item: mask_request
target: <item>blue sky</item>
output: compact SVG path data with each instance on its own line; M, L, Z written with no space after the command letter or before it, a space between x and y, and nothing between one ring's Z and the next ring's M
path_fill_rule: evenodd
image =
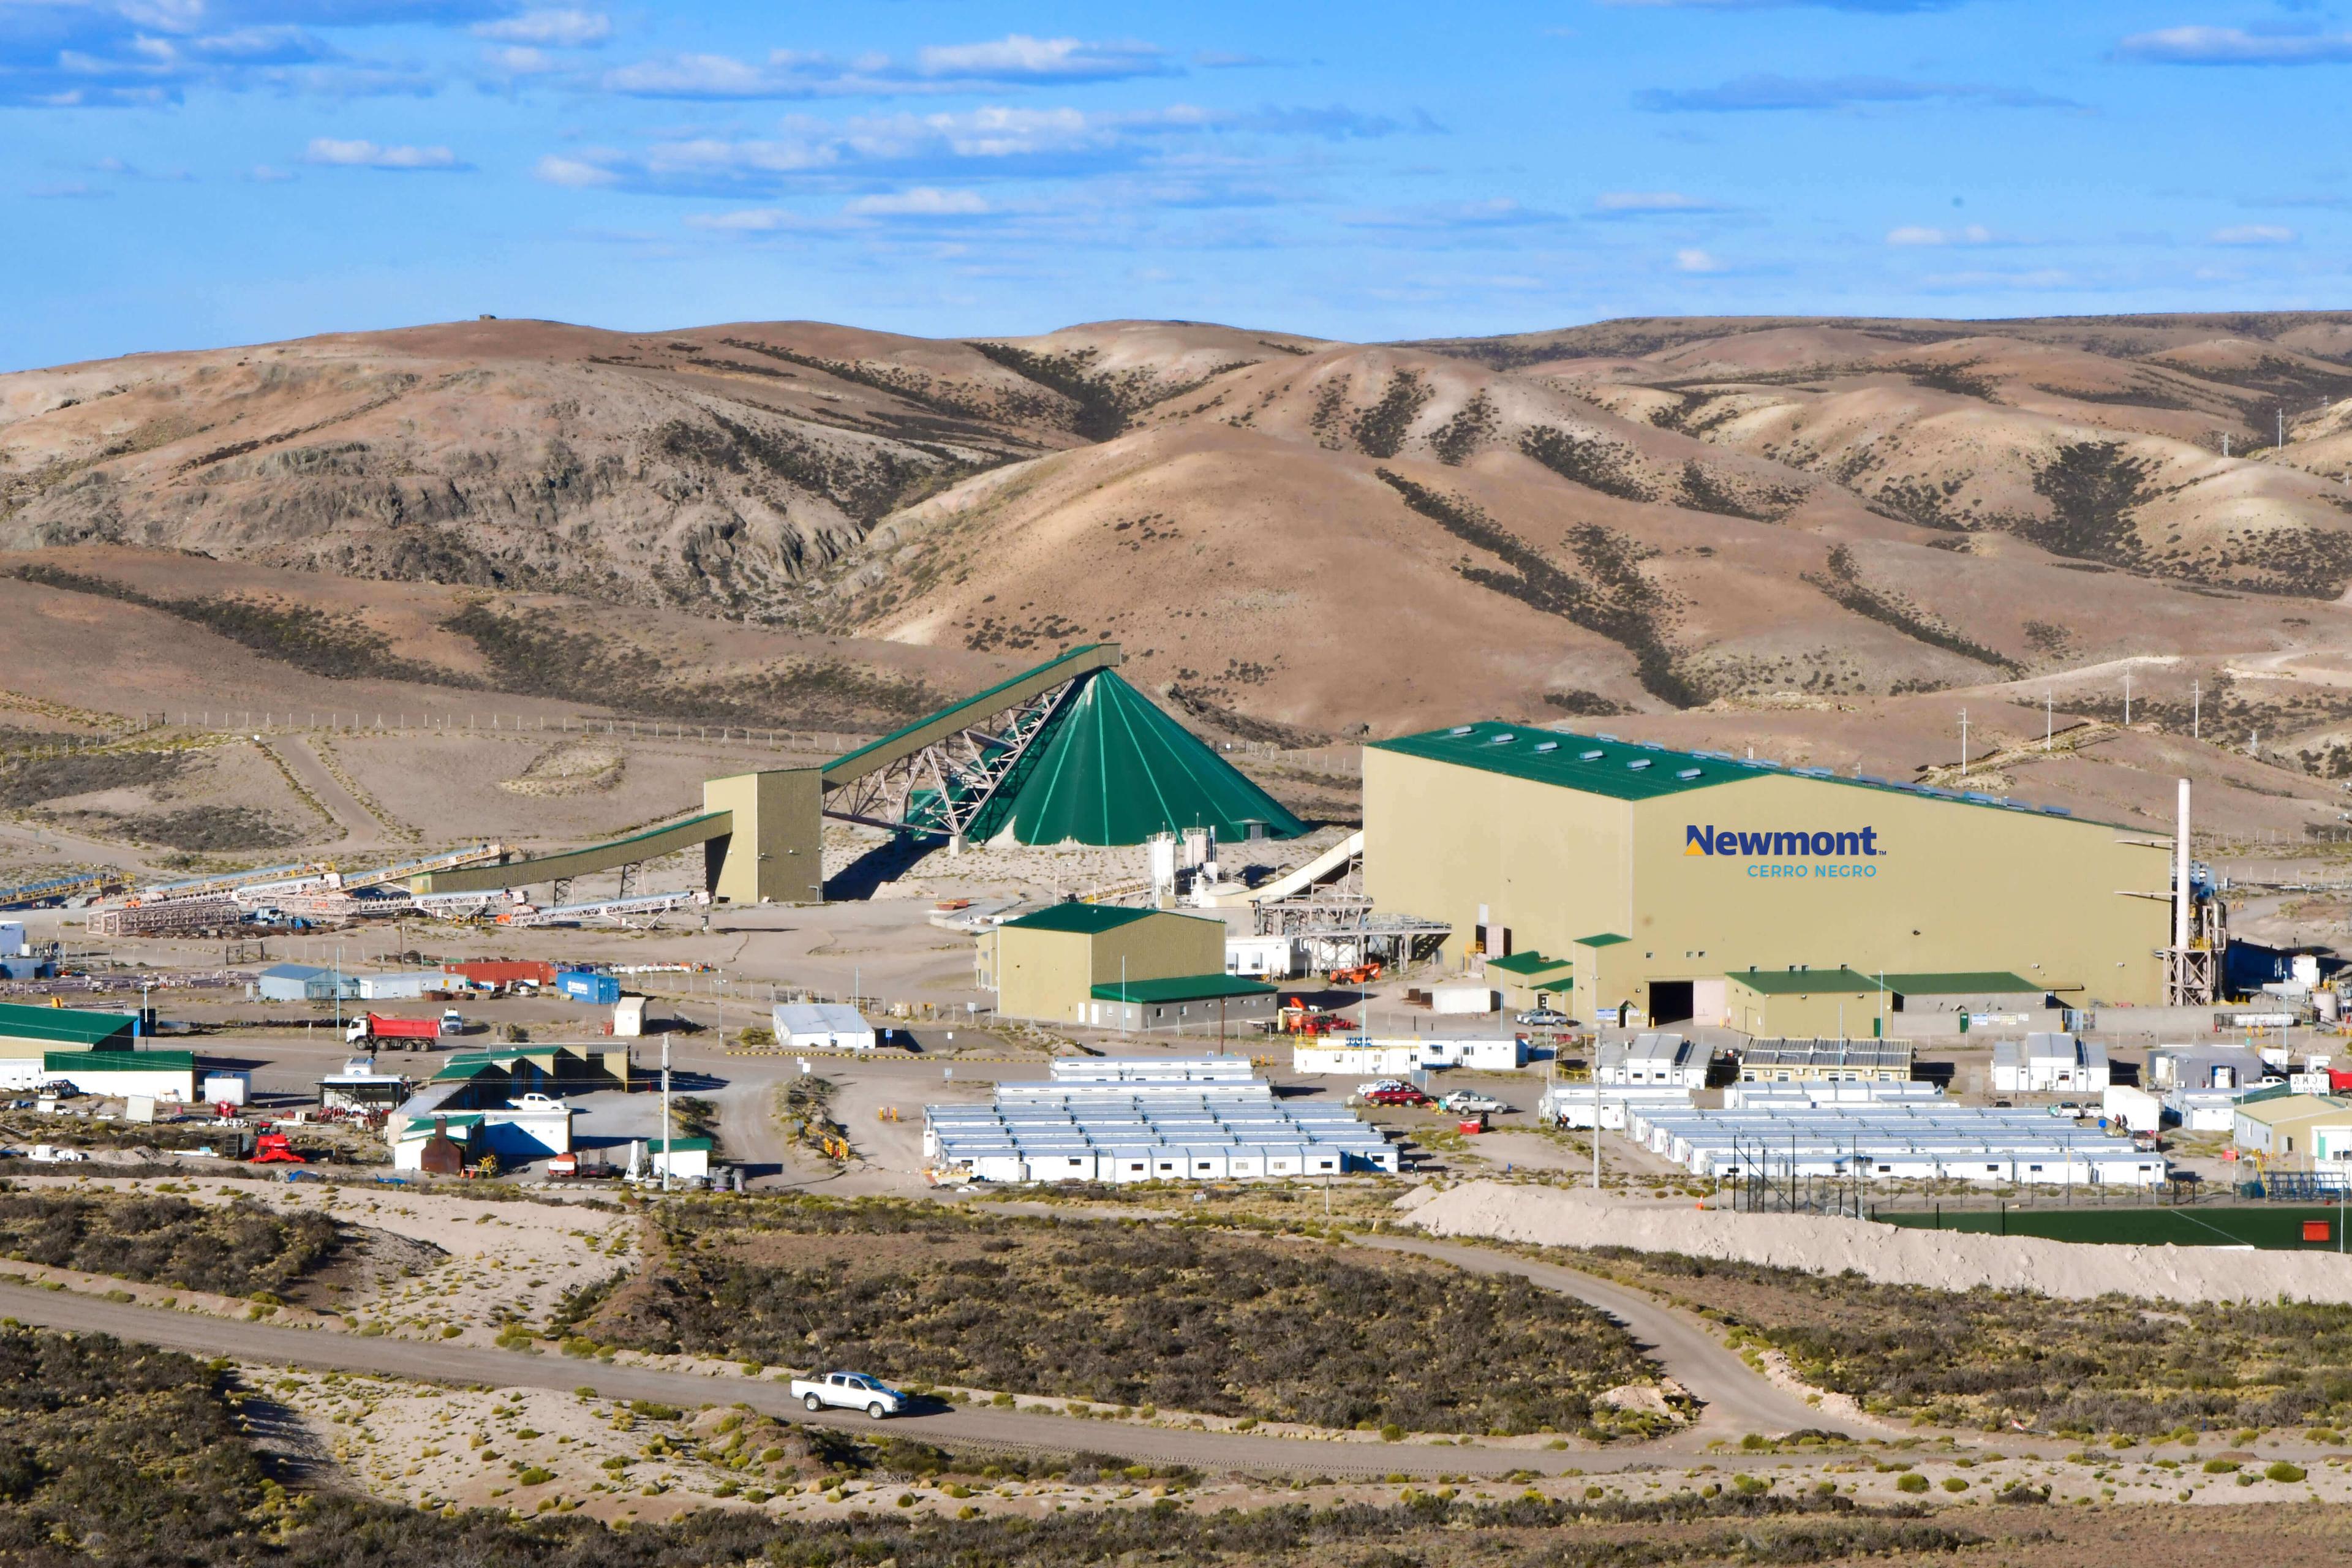
M657 8L462 0L0 0L1 367L496 313L645 329L749 319L815 318L926 334L1016 333L1108 316L1182 316L1360 339L1531 330L1623 314L1765 312L1993 315L2352 305L2352 13L2296 0L1551 0L1550 4L999 5L942 0L815 5L685 0Z

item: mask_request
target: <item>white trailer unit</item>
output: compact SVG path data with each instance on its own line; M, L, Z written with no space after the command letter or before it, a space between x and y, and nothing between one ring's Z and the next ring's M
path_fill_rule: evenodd
M1643 1031L1626 1040L1603 1042L1599 1050L1594 1070L1594 1082L1612 1086L1663 1085L1689 1089L1704 1089L1714 1057L1713 1047L1692 1041L1677 1032Z
M2103 1114L2112 1122L2118 1122L2131 1132L2154 1132L2160 1130L2163 1119L2164 1102L2154 1095L2132 1086L2110 1084L2103 1090L2101 1107Z
M1496 1071L1522 1069L1528 1064L1528 1045L1524 1039L1513 1037L1457 1039L1425 1037L1417 1041L1420 1065L1428 1068L1459 1068L1475 1070ZM1369 1042L1377 1048L1402 1043L1394 1040L1378 1039Z
M1297 972L1295 939L1288 936L1265 936L1229 937L1225 944L1225 968L1226 973L1266 980L1286 979Z
M247 1103L250 1085L250 1072L246 1070L210 1069L203 1079L201 1097L203 1102L209 1105L226 1104L241 1107Z
M1360 1079L1405 1076L1420 1069L1421 1055L1418 1045L1403 1044L1390 1046L1343 1046L1319 1047L1301 1045L1293 1047L1293 1070L1304 1074L1352 1076Z
M1476 1015L1498 1011L1500 1005L1499 993L1484 984L1457 984L1433 987L1430 994L1432 1012L1438 1015Z

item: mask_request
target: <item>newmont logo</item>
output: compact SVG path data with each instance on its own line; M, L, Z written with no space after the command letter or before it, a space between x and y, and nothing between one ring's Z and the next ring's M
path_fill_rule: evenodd
M1876 830L1872 826L1854 831L1788 831L1757 832L1717 828L1708 825L1686 826L1685 855L1729 858L1876 858L1885 852L1878 847Z

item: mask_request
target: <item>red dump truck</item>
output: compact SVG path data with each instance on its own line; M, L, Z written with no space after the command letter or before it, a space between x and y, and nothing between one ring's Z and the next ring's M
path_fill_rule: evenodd
M430 1049L442 1032L441 1021L433 1017L407 1018L386 1016L367 1013L351 1023L347 1030L347 1043L396 1042L398 1048Z

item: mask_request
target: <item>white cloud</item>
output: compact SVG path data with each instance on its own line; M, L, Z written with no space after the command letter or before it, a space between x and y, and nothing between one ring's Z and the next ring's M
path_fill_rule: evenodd
M1704 249L1695 248L1677 249L1675 258L1675 270L1689 274L1710 274L1727 270L1726 264Z
M280 183L291 181L298 178L292 172L266 164L257 164L248 171L247 178L255 183Z
M913 70L921 78L1004 82L1023 80L1098 80L1162 74L1170 68L1157 47L1138 43L1091 43L1070 37L1044 39L1014 33L998 40L963 45L925 47L917 51Z
M1717 211L1715 204L1677 192L1610 192L1600 195L1595 200L1595 206L1600 212L1624 215L1685 212L1697 213Z
M524 46L503 46L484 50L485 63L503 75L519 77L549 73L559 68L557 60L541 48Z
M603 84L613 92L655 98L772 99L938 93L980 87L1104 81L1173 73L1174 68L1157 47L1135 43L1091 43L1074 38L1042 39L1015 34L988 42L923 47L908 62L874 52L848 58L787 49L773 50L760 61L716 54L681 54L646 59L606 72Z
M2210 238L2213 243L2231 246L2273 246L2292 244L2297 237L2294 229L2272 225L2246 225L2222 227L2212 232Z
M725 213L691 215L686 220L688 226L719 232L760 233L807 226L798 216L783 208L768 207L738 210Z
M601 43L611 36L613 26L606 14L573 8L534 9L511 17L476 25L471 30L476 37L493 41L522 45L580 47Z
M844 212L860 216L952 216L985 214L991 210L986 202L974 192L945 190L929 186L919 186L901 192L857 197L845 205Z
M534 167L534 177L545 182L572 188L586 188L616 184L620 177L612 171L594 163L551 154L541 157Z
M305 161L317 164L405 172L425 171L454 171L465 168L447 146L380 145L371 141L315 138L309 144Z
M2284 66L2352 61L2352 34L2290 31L2253 32L2239 28L2205 26L2183 26L2127 37L2118 45L2116 53L2124 58L2158 64Z
M1913 226L1898 226L1885 236L1885 244L1897 247L1938 247L1957 245L1985 245L1994 243L1996 236L1983 226L1971 225L1961 228L1952 229Z

